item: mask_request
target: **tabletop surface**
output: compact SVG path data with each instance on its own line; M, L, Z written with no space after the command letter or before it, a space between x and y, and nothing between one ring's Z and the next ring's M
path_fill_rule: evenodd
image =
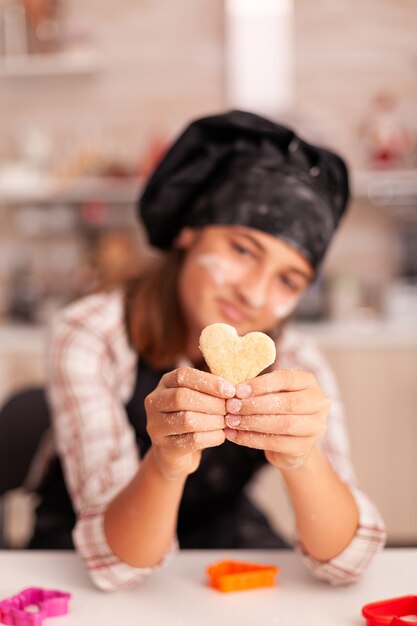
M385 549L372 563L359 582L345 587L333 587L314 579L292 551L181 551L167 567L154 573L143 583L133 589L105 593L94 588L78 556L72 552L14 551L0 551L0 600L9 597L26 587L35 586L58 589L71 592L72 596L69 615L46 620L46 626L126 626L130 625L151 626L215 626L223 624L230 626L262 625L297 626L364 626L365 621L361 614L361 607L368 603L404 595L417 594L417 549ZM208 587L205 572L207 565L226 558L278 565L281 570L276 587L229 593L222 593Z

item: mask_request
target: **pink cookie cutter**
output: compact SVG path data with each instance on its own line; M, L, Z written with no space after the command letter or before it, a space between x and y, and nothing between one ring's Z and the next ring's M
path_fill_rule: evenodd
M68 613L68 604L72 594L65 592L34 587L30 587L23 590L18 594L0 602L0 624L19 626L42 626L43 620L46 618L64 615ZM37 607L36 612L31 612L27 609L31 606Z

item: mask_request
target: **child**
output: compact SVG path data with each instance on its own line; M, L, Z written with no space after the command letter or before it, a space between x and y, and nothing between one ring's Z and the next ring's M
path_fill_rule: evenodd
M148 180L138 207L151 244L164 251L127 284L85 298L61 311L54 323L51 341L48 391L55 439L71 501L63 498L58 465L48 474L33 546L70 547L71 535L97 586L109 590L139 582L179 547L186 548L279 548L287 545L245 494L245 488L266 462L282 474L295 515L294 541L296 549L313 574L334 584L355 581L385 542L384 524L370 501L355 487L342 408L331 372L312 344L284 326L314 276L348 202L348 175L343 161L331 152L308 144L288 129L250 113L236 111L194 121L176 141ZM267 332L277 342L277 361L267 372L237 387L207 371L197 344L203 327L214 322L228 322L242 335L254 330Z

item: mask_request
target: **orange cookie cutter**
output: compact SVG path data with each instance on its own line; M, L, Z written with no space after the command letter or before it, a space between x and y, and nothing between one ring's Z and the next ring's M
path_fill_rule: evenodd
M212 564L208 566L206 572L210 580L210 586L222 592L227 592L274 586L280 571L278 567L270 565L231 560L224 560Z

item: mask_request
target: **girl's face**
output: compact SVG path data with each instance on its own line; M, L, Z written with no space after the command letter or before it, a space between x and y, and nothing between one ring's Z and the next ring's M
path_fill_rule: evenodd
M223 322L234 326L240 335L256 330L267 331L292 312L313 275L312 267L298 252L275 237L251 228L236 226L212 226L201 229L184 228L178 239L178 246L187 250L179 280L179 297L190 335L198 336L204 327L214 322Z

